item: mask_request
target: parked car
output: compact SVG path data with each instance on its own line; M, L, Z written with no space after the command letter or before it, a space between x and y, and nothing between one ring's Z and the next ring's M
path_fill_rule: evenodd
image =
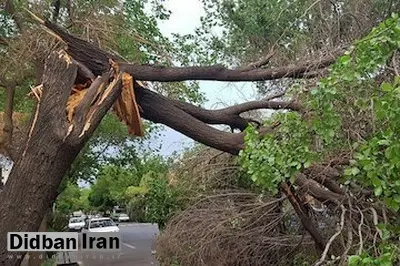
M119 214L119 215L117 219L118 222L126 222L130 220L129 216L127 214L123 213Z
M104 218L96 218L88 219L82 231L85 232L119 232L118 224L114 223L112 219L102 217Z
M74 217L69 220L68 227L69 231L75 231L80 232L84 226L85 224L84 220L82 218L78 217Z

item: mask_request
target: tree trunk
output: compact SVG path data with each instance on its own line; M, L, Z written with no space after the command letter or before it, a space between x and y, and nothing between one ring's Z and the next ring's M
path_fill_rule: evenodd
M68 94L57 94L49 95L51 91L55 92L57 86L63 89L71 88L76 76L76 67L62 68L59 64L58 68L54 67L55 73L45 81L43 95L43 101L40 105L36 124L33 129L31 139L27 139L25 151L19 158L14 165L3 191L0 195L0 237L0 265L19 265L21 258L17 258L18 253L11 253L7 252L7 232L24 232L37 231L45 213L56 196L58 186L79 151L79 147L72 147L63 141L60 117L60 108L56 108ZM18 255L25 255L23 252Z
M53 52L47 59L43 77L43 91L22 153L18 157L12 169L8 180L3 190L0 194L0 266L14 266L19 265L25 252L13 253L7 252L7 232L30 232L37 231L46 212L51 206L57 195L57 188L84 144L93 132L112 105L121 93L121 83L118 81L111 83L109 92L103 101L94 101L92 91L104 93L111 73L98 78L88 90L89 91L75 110L74 120L69 125L66 115L66 106L73 85L77 77L78 66L65 54ZM89 125L82 130L87 123L88 116L91 119Z
M28 266L41 266L44 261L45 261L46 257L46 252L29 252L29 261ZM38 232L47 232L47 226L49 213L50 209L49 209L44 216L40 225Z

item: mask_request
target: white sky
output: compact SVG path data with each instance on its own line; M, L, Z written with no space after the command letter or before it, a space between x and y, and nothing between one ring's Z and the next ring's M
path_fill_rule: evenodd
M194 29L200 25L200 17L205 14L200 0L166 0L166 6L172 13L169 20L160 22L159 26L162 33L167 36L171 36L170 33L176 33L185 34L194 33ZM255 90L251 87L250 83L233 83L209 81L200 81L200 90L204 92L208 101L205 106L206 108L215 109L254 99L255 94ZM189 145L194 142L178 132L168 128L163 134L166 136L161 140L163 144L161 154L168 155L175 151L180 151L185 146Z

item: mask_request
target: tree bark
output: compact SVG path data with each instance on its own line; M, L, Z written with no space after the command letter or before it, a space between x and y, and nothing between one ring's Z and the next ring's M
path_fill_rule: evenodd
M64 89L71 88L76 77L77 66L71 66L67 68L65 62L55 61L48 69L44 81L43 98L39 108L37 121L32 134L32 138L27 140L25 154L18 159L12 169L4 190L0 195L0 236L0 265L8 266L19 265L21 259L16 256L25 254L11 253L7 252L7 232L26 232L37 230L49 205L56 196L57 188L79 150L79 147L72 147L63 141L62 133L66 131L60 118L62 109L57 106L67 101L68 93L57 93L58 88ZM55 72L50 73L51 69Z
M283 183L282 188L283 193L287 196L288 199L299 218L303 226L309 233L314 240L315 243L317 248L322 252L324 249L326 241L321 234L317 226L310 218L308 214L306 209L304 207L300 202L293 188L289 184L285 183Z
M29 252L29 262L28 266L41 266L44 261L45 261L46 257L46 252ZM38 232L47 232L47 226L49 213L50 209L48 209L48 210L44 216L40 225Z
M11 253L7 251L7 232L26 232L37 231L44 216L50 205L56 199L58 186L83 146L117 98L121 92L121 83L117 80L112 86L107 98L100 103L98 101L93 104L93 108L82 108L83 104L94 100L85 97L77 108L72 125L67 122L66 111L66 105L73 85L77 77L78 65L73 63L67 55L54 52L47 59L43 77L43 92L31 128L31 133L27 137L23 153L19 156L12 169L8 180L0 197L0 266L14 266L19 265L25 252L17 253ZM104 81L100 85L107 84L111 73L97 79ZM92 117L90 126L81 134L88 117ZM88 89L98 91L100 86Z

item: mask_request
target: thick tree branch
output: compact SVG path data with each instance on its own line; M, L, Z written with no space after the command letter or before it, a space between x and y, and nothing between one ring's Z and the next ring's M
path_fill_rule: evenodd
M125 63L120 63L121 70L131 74L138 80L169 82L173 82L191 80L205 80L228 81L257 81L274 80L284 78L302 78L309 77L306 72L313 70L324 68L335 62L336 58L335 56L327 56L324 58L311 62L308 64L302 64L269 69L257 69L245 71L238 69L229 69L223 66L190 67L166 67L150 65L129 64Z
M295 193L294 188L287 184L288 183L283 183L282 186L282 190L285 195L286 195L295 211L299 218L304 228L309 232L311 236L314 240L317 247L322 252L325 246L325 241L318 229L318 228L313 222L310 218L306 210L299 200Z
M136 89L135 91L138 103L143 110L142 115L144 118L157 123L161 123L166 125L197 141L214 148L233 154L238 154L243 147L243 133L230 133L218 130L208 125L179 108L175 106L173 102L167 98L149 90L136 85Z
M138 102L143 110L143 117L152 121L162 123L204 144L236 155L243 147L243 134L237 134L220 131L207 124L227 124L234 128L238 128L242 130L248 125L249 121L238 116L241 112L261 108L273 108L278 109L287 108L300 109L294 103L270 102L252 102L230 109L226 109L221 113L198 109L199 108L180 102L173 102L153 92L139 87L136 92ZM132 74L136 80L161 81L181 81L189 79L228 80L240 81L245 80L250 81L272 79L284 77L300 77L311 68L323 68L334 62L336 56L330 56L316 62L306 63L299 66L294 66L265 70L256 69L251 71L231 70L219 66L203 67L169 68L121 63L118 64L120 71ZM87 67L94 75L99 76L106 72L110 66L110 60L119 61L114 56L85 41L72 36L53 23L36 18L41 23L53 32L67 44L67 51L73 58ZM217 118L216 114L222 116Z
M287 109L291 110L296 111L300 110L300 105L293 102L271 101L266 101L262 100L258 101L252 101L240 104L225 108L214 110L209 110L184 102L176 100L171 100L174 105L175 106L196 118L205 123L210 124L222 124L229 125L233 129L238 129L242 131L248 126L251 120L244 118L240 116L241 113L253 110L262 109L273 109L277 110L282 109Z
M317 199L322 202L329 202L338 205L344 204L344 199L343 195L338 194L331 191L327 189L322 188L317 182L311 179L309 179L303 174L300 174L296 176L296 178L295 185L299 186L300 190L307 192Z
M237 69L229 69L223 66L189 67L169 67L123 63L119 63L120 70L131 74L136 80L155 81L173 82L191 80L207 80L230 81L258 81L273 80L283 78L300 78L309 77L308 72L324 68L332 64L341 53L341 51L326 56L317 60L306 62L298 62L291 66L277 68L245 70ZM68 45L67 51L71 56L85 65L96 75L100 75L106 71L109 67L109 59L116 61L124 61L120 58L116 58L115 56L100 49L94 45L71 35L56 25L48 21L44 21L36 18Z
M305 175L310 177L315 180L319 183L327 188L331 191L338 194L344 195L345 193L335 180L336 180L341 177L341 174L334 168L328 165L327 166L321 165L313 165L309 168L304 170L303 172Z

